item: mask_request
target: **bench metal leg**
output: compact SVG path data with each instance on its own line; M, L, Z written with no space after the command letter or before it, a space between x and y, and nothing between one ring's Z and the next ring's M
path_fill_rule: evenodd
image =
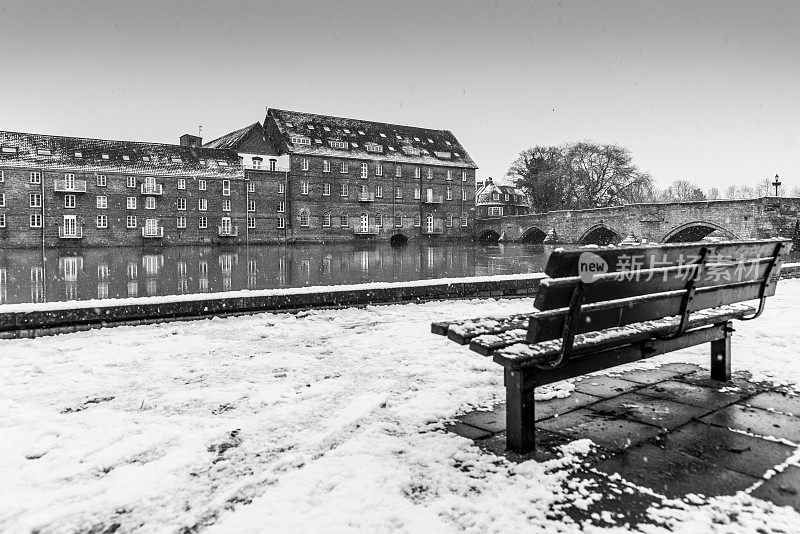
M715 380L724 381L729 381L731 376L731 337L734 330L732 325L732 321L728 321L723 325L724 337L711 342L711 378Z
M506 399L506 418L507 448L515 452L522 453L533 451L535 447L535 430L534 426L535 418L534 386L535 382L535 369L525 370L513 370L506 368L505 373Z

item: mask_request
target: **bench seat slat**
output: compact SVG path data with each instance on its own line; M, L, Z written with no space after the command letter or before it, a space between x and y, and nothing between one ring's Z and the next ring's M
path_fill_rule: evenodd
M480 335L501 333L513 329L525 329L527 330L531 313L519 314L506 317L474 319L450 324L446 334L448 338L460 344L465 345L469 343L472 339Z
M678 315L630 324L623 326L576 335L571 355L578 357L583 354L609 349L621 345L646 341L655 336L667 335L675 331L680 321ZM491 351L488 355L492 356L495 362L510 368L521 368L531 366L536 362L545 362L557 355L561 348L561 338L548 341L532 344L523 341L509 344ZM743 317L755 313L755 308L749 304L738 303L717 308L701 310L690 315L688 329L695 329Z

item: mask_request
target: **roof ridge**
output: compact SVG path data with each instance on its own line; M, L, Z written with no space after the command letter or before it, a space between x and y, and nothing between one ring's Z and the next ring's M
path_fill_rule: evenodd
M81 141L104 142L131 144L147 146L145 145L156 145L168 147L187 148L179 144L148 141L136 141L117 139L109 139L86 137L82 137L59 135L46 134L27 132L22 132L7 130L0 130L0 134L8 134L32 137L49 138ZM223 149L211 149L214 150L225 150ZM199 147L203 148L207 147Z
M337 116L289 110L284 110L276 108L269 108L268 111L273 111L281 113L286 113L310 116L319 117L323 117L331 119L337 119L347 121L366 123L378 125L382 125L401 128L409 128L439 132L446 132L453 135L451 131L446 129L426 128L428 127L404 125L386 122Z

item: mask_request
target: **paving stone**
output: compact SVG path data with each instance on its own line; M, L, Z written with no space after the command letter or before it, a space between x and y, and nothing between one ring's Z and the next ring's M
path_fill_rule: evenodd
M707 496L724 495L731 495L752 485L757 479L753 477L727 469L671 449L665 450L651 444L645 444L628 450L623 453L596 464L596 469L609 474L619 473L628 482L647 487L670 498L682 497L689 493L695 493Z
M639 383L639 384L644 385L652 384L672 379L681 374L670 370L656 369L649 369L647 370L638 370L626 372L618 375L618 378Z
M789 466L782 472L777 474L751 493L752 496L763 500L768 500L780 506L791 506L800 513L800 467L794 466Z
M535 420L540 421L558 415L560 416L592 403L603 400L599 397L575 391L568 397L560 399L557 398L545 401L536 401L535 408Z
M667 370L674 371L678 374L688 374L704 370L699 366L695 364L683 363L671 363L660 366L658 369L663 370Z
M474 440L490 436L492 433L488 431L459 422L456 422L445 425L445 429L449 432L451 432L466 438Z
M504 405L500 405L489 411L474 411L456 418L457 421L493 433L504 431L506 426L506 414Z
M589 376L575 382L576 391L598 397L608 398L641 387L641 384L619 378L607 376Z
M718 388L713 388L672 380L668 380L637 391L637 393L648 396L672 400L686 404L712 409L717 409L740 400L745 394L730 392L720 392Z
M539 428L537 424L535 431L535 451L524 454L520 454L506 449L506 432L497 433L475 441L475 445L485 451L496 455L505 457L509 461L519 463L530 460L541 462L557 458L561 456L559 447L574 440L568 437Z
M767 410L772 410L786 414L791 414L800 417L800 395L791 395L780 392L772 391L759 394L746 400L742 403Z
M680 403L671 400L646 396L635 393L627 393L622 395L593 404L588 408L596 412L608 415L649 424L668 429L673 429L687 422L693 418L701 416L708 413L709 409Z
M691 373L677 377L673 380L681 381L696 385L713 388L718 390L723 389L748 396L767 391L772 390L772 384L764 382L756 382L751 380L745 376L733 376L731 380L726 382L714 380L710 378L710 371L703 370L696 373ZM739 388L734 390L733 388Z
M771 412L759 408L747 407L736 404L717 411L702 418L703 421L720 426L742 430L763 436L772 436L778 438L784 438L796 443L800 442L800 418Z
M793 448L787 445L735 432L724 428L695 421L694 421L663 437L661 444L667 450L679 451L726 468L755 477L761 477L766 471L783 462L793 453Z
M618 451L645 440L653 438L662 431L657 427L630 420L608 417L594 412L586 408L582 408L567 414L537 423L537 428L541 428L567 436L573 439L589 438L595 443L611 451Z

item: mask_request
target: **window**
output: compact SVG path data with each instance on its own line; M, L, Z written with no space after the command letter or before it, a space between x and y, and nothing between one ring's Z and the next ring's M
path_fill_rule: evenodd
M207 228L208 227L207 222L207 217L201 215L198 219L198 228L203 229Z
M179 178L177 182L177 189L182 190L186 189L186 180L183 178Z
M6 226L6 216L3 212L1 215L0 213L0 228L5 228Z
M251 181L248 184L248 192L250 193L254 193L255 191L255 183Z
M340 173L344 174L348 173L348 162L344 161L340 163Z
M126 205L127 209L136 209L137 201L136 197L126 197Z
M375 168L375 175L378 176L382 176L383 174L383 167L381 163L376 163Z
M495 216L502 216L503 214L503 207L494 207L494 206L488 208L488 216L492 217Z
M306 210L301 210L300 213L300 226L303 227L309 227L310 223L310 219L309 212Z
M178 198L177 201L177 210L181 211L185 211L187 208L187 202L186 198Z
M462 182L466 182L467 180L467 172L466 170L462 170Z
M278 228L281 229L285 228L285 221L284 217L279 217L278 220Z
M331 192L331 187L330 183L326 182L324 183L323 184L323 196L330 196Z
M222 181L222 195L225 196L230 196L230 180L227 180L227 179Z
M11 147L5 146L3 147L2 148L2 153L11 154L17 154L18 152L18 148L16 147Z
M449 169L446 172L446 180L451 181L452 179L452 171L453 170Z
M42 199L41 194L37 193L31 193L29 196L29 206L32 208L38 208L42 207Z
M107 209L107 196L102 195L98 195L97 197L96 195L96 207L99 209Z
M340 227L344 228L349 226L349 214L345 211L340 214Z
M225 212L230 212L231 210L231 201L227 199L224 199L222 203L222 211Z
M509 194L505 194L504 197L504 201L507 202L509 201Z
M400 186L396 186L395 191L395 199L402 199L402 189Z
M186 216L184 215L179 215L178 217L177 215L176 225L178 229L185 229L186 227Z
M37 228L42 227L42 218L41 214L31 214L29 218L29 226L33 228Z
M310 138L306 137L296 136L292 136L291 135L290 140L292 144L306 145L310 145L312 143L311 142Z
M307 181L302 181L301 184L301 194L304 195L308 195L309 193L309 182Z
M156 204L155 197L147 197L146 200L146 209L154 209L156 208Z
M348 144L346 141L330 140L329 139L329 144L331 148L338 149L346 149L348 148Z
M330 165L330 161L328 160L323 160L323 172L330 172L331 167Z
M383 215L380 213L376 213L374 217L375 221L375 226L379 228L383 226Z
M0 207L5 207L5 193L0 193Z
M255 200L249 200L247 204L247 211L250 212L255 212Z
M446 200L451 201L452 201L452 190L449 186L446 190Z
M277 204L277 212L280 213L284 213L285 211L285 202L283 201L279 201Z
M467 191L464 189L462 189L462 201L467 201Z
M327 212L323 214L322 222L322 226L326 228L330 227L331 225L331 214Z
M368 176L368 164L366 163L361 163L361 178L367 178Z
M430 180L434 179L433 178L433 170L430 168L428 168L427 171L427 178Z
M368 152L381 153L383 152L383 145L367 142L369 143L365 143L365 147Z
M340 196L343 197L347 197L349 194L349 190L348 185L346 182L341 184Z
M376 198L383 198L383 187L380 185L376 185L376 192L375 194Z
M278 183L278 191L276 191L280 194L283 194L284 192L284 184L282 183Z
M306 171L310 170L309 169L309 161L307 158L303 158L301 161L301 170Z
M131 188L135 188L136 186L136 179L134 176L131 176L127 177L127 187Z
M97 175L96 178L96 185L100 187L105 187L107 184L107 179L106 175Z
M263 162L263 158L257 157L253 157L252 160L252 164L254 168L259 169L261 168Z
M206 189L206 180L202 179L198 180L198 189L201 191L205 191Z
M0 170L0 182L4 182L5 181L4 176L4 171Z
M461 217L461 226L464 227L468 226L468 219L466 214L462 214Z
M394 226L399 228L403 226L403 215L400 213L396 213L394 216Z
M270 169L268 170L272 171L276 171L277 160L275 159L270 159Z
M137 226L137 217L134 215L128 215L126 218L126 227L130 229L132 228L136 228Z
M498 201L500 197L499 193L493 193L492 196L492 200L497 201Z
M395 176L398 177L402 177L402 170L401 165L397 165L395 171Z
M256 221L255 217L251 216L247 216L247 228L252 229L256 228Z
M414 199L419 201L421 193L419 187L415 187L414 190Z
M421 225L421 215L419 214L415 214L414 219L414 227L420 227Z
M421 170L418 166L414 168L414 177L416 178L420 178L421 174Z
M446 225L446 227L451 228L452 228L453 224L453 216L451 215L447 215L445 219Z
M199 199L198 200L198 210L201 211L207 211L207 199L203 198Z
M73 194L66 194L64 198L64 207L66 208L73 209L75 208L76 200L76 196Z

